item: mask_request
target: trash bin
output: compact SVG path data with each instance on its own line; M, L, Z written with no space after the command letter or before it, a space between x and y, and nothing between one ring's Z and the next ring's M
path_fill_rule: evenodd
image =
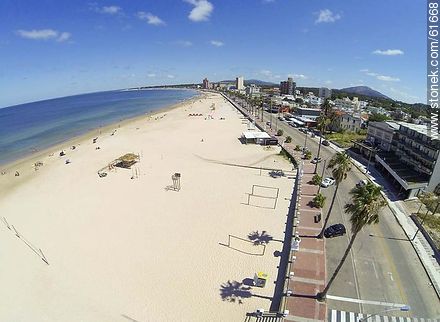
M321 217L322 217L321 213L319 213L315 215L314 218L315 223L319 223L321 221Z

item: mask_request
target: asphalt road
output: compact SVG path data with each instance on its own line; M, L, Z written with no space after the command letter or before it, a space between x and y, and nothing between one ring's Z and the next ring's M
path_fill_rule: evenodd
M349 299L328 299L329 308L353 312L372 313L383 311L391 306L387 304L403 304L411 306L411 311L406 313L397 312L392 314L410 317L435 318L440 318L440 302L411 244L389 208L385 206L380 215L380 223L364 229L359 235L348 258L328 294L333 296L386 303L357 303ZM343 210L344 205L350 201L349 191L361 180L367 178L354 165L347 178L340 186L329 224L342 223L348 228L345 236L328 239L326 245L328 279L334 271L347 245L351 234L348 215ZM305 134L290 126L284 122L278 121L277 127L283 129L285 135L290 135L294 144L305 145ZM334 186L327 188L322 188L321 192L327 197L326 205L323 211L323 219L326 215L334 190ZM307 137L307 147L312 153L314 158L317 154L319 138ZM328 160L336 153L331 147L321 146L321 157ZM272 124L275 129L277 115L272 113ZM270 113L264 112L265 123L270 120ZM317 173L321 174L323 164L319 164ZM331 176L331 171L325 169L325 176Z

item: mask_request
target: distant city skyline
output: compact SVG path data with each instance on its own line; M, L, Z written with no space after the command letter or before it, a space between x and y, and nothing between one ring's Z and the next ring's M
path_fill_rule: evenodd
M235 1L202 0L124 1L62 1L48 0L43 3L20 0L5 0L0 3L1 20L0 45L2 56L0 63L0 107L51 98L90 92L132 87L168 84L199 83L206 77L211 81L232 80L239 76L278 83L292 76L298 87L305 86L339 88L362 85L368 86L392 98L410 103L426 101L426 74L425 4L409 0L355 2L346 0L338 1L277 0Z

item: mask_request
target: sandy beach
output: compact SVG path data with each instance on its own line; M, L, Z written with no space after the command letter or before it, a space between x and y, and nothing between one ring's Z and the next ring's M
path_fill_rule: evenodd
M248 313L260 308L269 310L279 263L278 252L282 250L283 231L295 174L290 163L279 154L279 147L264 148L258 145L240 143L239 137L248 126L239 113L218 94L206 94L200 98L186 102L176 108L101 129L101 134L94 132L6 167L7 174L0 176L0 300L0 321L138 321L243 321ZM97 172L125 153L139 154L140 160L130 169L114 168L101 178ZM270 276L264 289L252 286L250 281L258 270ZM173 173L181 173L181 190L170 189ZM267 169L283 169L286 177L272 178ZM32 165L38 161L44 163L37 172ZM258 239L265 241L267 245L255 245ZM58 156L63 148L66 156ZM18 169L20 177L13 176ZM249 196L253 188L254 196Z

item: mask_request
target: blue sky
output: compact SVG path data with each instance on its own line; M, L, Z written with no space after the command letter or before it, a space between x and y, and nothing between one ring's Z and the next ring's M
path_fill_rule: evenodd
M125 1L1 0L0 5L0 107L38 100L80 93L137 86L199 82L205 77L213 81L231 79L241 74L246 78L278 82L292 75L299 86L306 86L338 88L360 85L369 86L393 98L409 102L424 102L426 98L426 74L425 1L403 0L314 0L129 0Z

